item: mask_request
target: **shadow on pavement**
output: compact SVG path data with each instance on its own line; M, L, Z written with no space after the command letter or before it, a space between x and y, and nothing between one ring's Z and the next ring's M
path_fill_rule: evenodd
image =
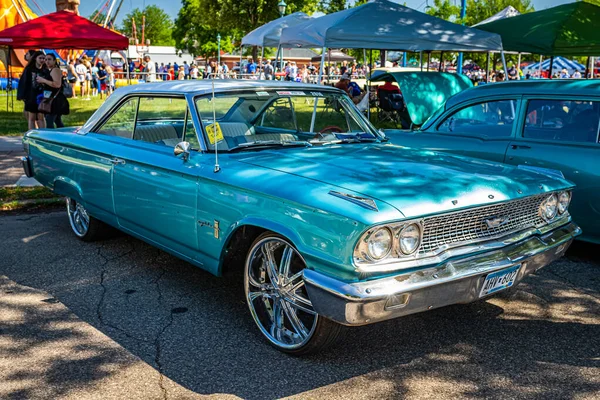
M430 398L434 397L553 398L592 397L600 391L600 289L597 281L588 279L599 274L600 267L587 259L576 264L572 254L527 279L510 301L498 298L467 305L453 306L374 325L350 329L344 341L325 353L305 358L294 358L277 352L260 337L244 303L240 282L215 277L131 237L125 236L99 243L82 243L73 238L63 213L26 217L0 217L0 228L6 238L0 246L0 273L19 283L50 293L80 319L96 328L169 379L198 394L225 394L258 399L298 395L305 397L327 396L357 398L402 397ZM56 394L73 393L80 385L93 385L104 378L111 365L130 362L113 355L109 349L87 349L72 359L62 359L40 366L39 380L13 374L8 377L62 386L65 390ZM18 343L15 348L3 351L16 358L44 341L78 341L77 333L69 329L69 317L60 313L38 321L33 313L26 319L1 328L0 338ZM19 304L6 305L0 296L0 310L10 306L18 314ZM28 397L26 391L10 393L10 397Z

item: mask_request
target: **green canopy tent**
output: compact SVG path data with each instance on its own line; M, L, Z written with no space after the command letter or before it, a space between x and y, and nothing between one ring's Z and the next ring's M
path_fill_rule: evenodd
M477 25L477 29L499 34L502 38L503 50L552 56L558 55L567 56L591 56L600 54L600 36L597 31L600 24L600 7L592 4L581 1L555 7L540 11L528 13L483 24Z
M448 73L443 72L435 74L424 72L386 72L371 77L372 82L378 82L395 80L402 91L407 107L407 111L413 126L420 126L436 111L444 104L447 99L455 94L474 86L467 76L462 74Z

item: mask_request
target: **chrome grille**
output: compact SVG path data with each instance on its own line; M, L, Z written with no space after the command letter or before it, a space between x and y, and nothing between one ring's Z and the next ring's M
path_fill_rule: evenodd
M507 234L530 228L542 226L546 223L538 214L540 204L550 194L543 194L483 207L430 217L424 219L423 239L419 254L434 252L442 246L459 244L465 242L482 241L501 237ZM508 219L505 224L495 227L489 227L485 220L495 218Z

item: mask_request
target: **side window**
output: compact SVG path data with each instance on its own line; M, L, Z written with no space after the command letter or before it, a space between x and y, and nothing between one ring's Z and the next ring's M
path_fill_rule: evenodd
M287 97L281 97L283 98L278 98L274 101L265 109L260 118L257 125L266 128L275 128L294 131L297 131L297 125L292 107L291 99Z
M501 100L499 101L490 101L469 106L458 111L447 117L437 129L439 132L451 134L470 134L491 137L507 137L511 136L516 110L516 100Z
M141 97L136 122L133 139L166 146L173 147L182 140L184 134L185 122L185 118L187 110L187 101L183 98L153 97Z
M524 138L548 140L553 141L564 141L586 143L599 143L600 113L600 102L570 100L566 101L554 100L531 100L528 102L523 134Z
M189 142L193 150L200 151L200 146L197 134L193 122L191 118L191 114L188 107L185 128L184 133L183 140Z
M137 109L138 107L138 98L136 97L128 100L120 106L118 110L97 130L97 133L131 139L133 135Z

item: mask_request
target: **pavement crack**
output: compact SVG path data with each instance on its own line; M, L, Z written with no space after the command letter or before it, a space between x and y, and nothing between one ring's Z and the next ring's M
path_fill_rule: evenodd
M161 390L163 394L163 399L168 399L168 393L166 388L164 385L164 377L163 366L161 360L162 349L160 340L163 334L173 323L174 319L172 310L169 315L169 319L167 323L158 333L154 341L155 351L155 363L157 367L159 375L159 379L158 383ZM161 266L161 273L154 281L158 295L158 304L162 303L162 291L160 287L160 281L167 271ZM158 257L159 253L156 254L155 261Z
M122 255L112 258L108 258L102 254L102 250L105 244L101 243L98 249L97 255L103 259L103 261L100 265L101 269L100 274L100 284L102 291L96 310L98 319L101 324L117 331L129 338L139 342L152 343L152 341L138 337L129 333L124 329L107 321L102 311L107 293L107 288L105 284L105 280L107 272L105 267L108 263L128 254L135 250L132 244L132 249Z

